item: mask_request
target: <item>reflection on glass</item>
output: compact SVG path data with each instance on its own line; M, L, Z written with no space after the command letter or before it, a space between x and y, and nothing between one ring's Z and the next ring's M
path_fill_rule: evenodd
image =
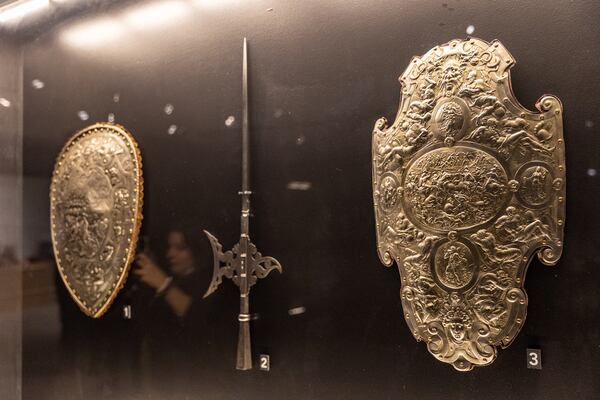
M220 9L229 6L235 5L240 3L240 0L193 0L193 3L204 9Z
M86 47L105 43L122 37L124 33L124 29L122 24L111 18L112 19L96 19L80 23L65 30L62 35L62 39L68 44L77 47Z
M11 2L7 5L0 8L0 24L19 21L28 15L38 12L49 6L49 0L23 0Z
M84 110L80 110L82 111L79 111L77 115L78 115L79 119L83 121L87 121L89 118L89 114Z
M184 2L172 0L170 1L161 1L155 2L145 5L135 7L128 11L123 15L123 19L126 24L136 29L152 30L158 27L171 24L184 17L188 14L188 7Z
M43 89L45 87L45 83L42 81L38 79L33 79L31 83L33 88L39 90L39 89Z

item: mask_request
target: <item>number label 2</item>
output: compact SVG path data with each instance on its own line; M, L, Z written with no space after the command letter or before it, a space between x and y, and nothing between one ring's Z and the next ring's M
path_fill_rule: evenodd
M259 358L259 369L262 371L270 371L270 356L266 354L261 354Z
M530 369L536 369L541 370L542 368L541 350L539 349L528 349L526 350L527 358L527 368Z

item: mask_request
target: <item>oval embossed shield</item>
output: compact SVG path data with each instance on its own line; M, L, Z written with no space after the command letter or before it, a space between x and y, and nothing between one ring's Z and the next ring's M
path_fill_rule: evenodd
M66 143L57 160L54 170L50 189L51 219L51 230L55 256L60 275L73 298L85 314L96 318L105 313L123 285L133 259L142 218L143 185L141 157L137 144L131 134L122 126L106 123L98 123L79 131Z
M512 342L524 324L527 307L527 296L523 288L527 267L535 253L544 264L554 265L561 255L565 212L565 165L561 102L554 96L542 96L536 106L540 112L532 112L521 106L512 93L509 70L515 61L500 42L468 39L453 41L434 48L421 57L415 57L401 77L402 99L396 119L390 127L384 117L376 122L372 137L374 203L379 257L386 266L397 263L401 277L401 298L405 319L415 339L426 342L428 350L440 361L452 364L457 370L466 371L494 362L497 346L505 348Z

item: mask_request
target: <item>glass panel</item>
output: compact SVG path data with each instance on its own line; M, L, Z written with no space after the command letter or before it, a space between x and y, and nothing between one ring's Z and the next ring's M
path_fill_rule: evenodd
M0 399L238 399L490 398L563 399L573 395L593 399L600 389L596 375L600 353L597 291L600 254L597 228L599 177L598 67L600 34L597 3L586 1L459 1L125 0L0 0L0 395ZM436 361L410 334L401 311L399 274L382 266L377 256L372 192L371 133L378 117L393 121L401 95L397 79L411 60L436 45L469 35L501 40L520 64L512 70L515 95L530 109L544 92L564 100L568 182L565 254L554 270L532 260L526 287L529 298L528 319L512 347L501 352L493 365L463 375ZM145 269L137 263L108 313L98 320L87 317L75 305L56 270L50 233L49 188L55 161L66 141L77 131L96 122L116 122L131 131L141 147L144 179L144 214L139 247L153 262ZM227 251L240 239L242 92L242 38L249 43L249 106L252 197L251 238L263 255L276 257L284 267L251 287L250 306L254 370L235 371L240 290L227 278L213 295L203 299L212 277L213 255L205 230L216 236ZM542 349L543 371L526 369L526 348ZM169 275L181 296L169 299L159 292ZM270 372L259 371L260 354L270 355Z

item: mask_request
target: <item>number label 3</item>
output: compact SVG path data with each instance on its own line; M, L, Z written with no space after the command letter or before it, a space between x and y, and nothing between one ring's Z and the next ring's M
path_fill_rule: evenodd
M530 369L537 369L541 370L542 368L541 350L539 349L528 349L526 350L527 358L527 368Z
M266 354L261 354L259 358L259 369L262 371L270 371L270 356Z

